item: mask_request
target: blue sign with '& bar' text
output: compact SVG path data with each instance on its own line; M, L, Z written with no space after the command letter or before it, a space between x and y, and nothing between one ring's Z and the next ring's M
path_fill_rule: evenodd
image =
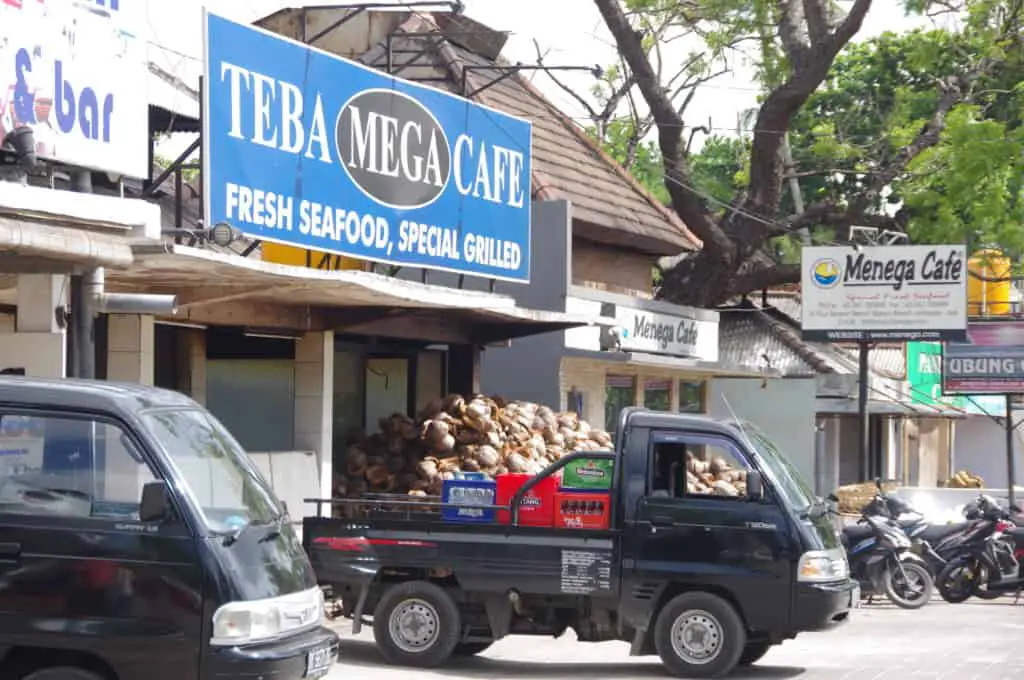
M531 123L433 88L408 82L262 30L207 13L205 17L204 177L208 224L226 222L257 239L397 265L437 269L527 283L530 269L530 233Z

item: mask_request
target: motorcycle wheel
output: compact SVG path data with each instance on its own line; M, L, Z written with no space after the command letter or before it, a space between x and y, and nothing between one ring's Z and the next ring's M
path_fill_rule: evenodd
M889 567L883 581L886 596L895 605L904 609L918 609L926 605L931 600L934 590L934 585L931 575L925 567L915 562L902 562L902 571L897 567Z
M989 578L989 570L983 565L979 568L972 595L984 600L994 600L1001 597L1006 593L1000 592L994 592L989 590L987 586Z
M941 597L947 602L955 604L965 602L974 593L976 580L974 572L974 558L964 556L950 560L936 578L935 583Z

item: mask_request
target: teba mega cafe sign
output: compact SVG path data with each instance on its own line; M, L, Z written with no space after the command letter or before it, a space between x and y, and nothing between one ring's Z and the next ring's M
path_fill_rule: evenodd
M805 247L801 254L802 334L805 339L827 341L857 341L964 340L966 336L967 314L967 269L965 248L961 245L935 246L913 246L834 247Z
M52 161L137 177L147 177L148 130L146 4L137 0L0 0L0 140L17 127L31 128L38 156Z
M437 269L527 283L530 267L530 232L531 124L440 90L408 82L257 28L205 13L204 153L207 208L209 223L226 222L261 240L398 265Z

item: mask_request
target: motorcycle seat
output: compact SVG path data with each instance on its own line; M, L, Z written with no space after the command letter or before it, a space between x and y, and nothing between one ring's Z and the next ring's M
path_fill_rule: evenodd
M874 535L873 529L869 526L859 525L852 525L843 527L842 532L843 539L852 545Z
M923 540L933 543L945 538L950 535L962 531L968 526L969 522L963 522L952 524L940 524L930 525L917 537Z

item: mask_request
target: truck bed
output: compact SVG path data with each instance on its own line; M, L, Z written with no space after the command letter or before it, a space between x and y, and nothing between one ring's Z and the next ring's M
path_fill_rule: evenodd
M425 514L400 518L376 517L345 519L309 517L303 520L303 541L319 582L324 585L358 587L374 579L380 572L390 570L422 570L436 577L454 576L465 591L502 592L512 589L536 595L582 595L598 597L616 597L618 590L618 532L491 524L467 524L443 521L436 515Z

